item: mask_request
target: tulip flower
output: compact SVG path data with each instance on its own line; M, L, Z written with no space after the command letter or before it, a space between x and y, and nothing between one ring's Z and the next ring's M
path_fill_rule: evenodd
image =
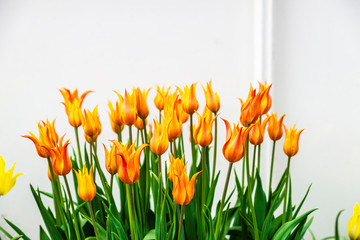
M278 121L277 116L277 114L271 113L271 115L267 117L269 118L268 121L269 122L267 130L268 130L268 134L271 140L276 141L280 139L283 135L283 127L282 129L283 124L283 120L285 116L285 114L282 115Z
M206 104L207 108L209 108L212 112L216 114L219 111L220 107L220 100L219 95L212 90L211 83L211 79L206 85L206 90L202 85L204 91L206 100Z
M245 152L245 142L249 132L251 130L252 126L248 128L239 127L239 125L234 126L232 130L231 127L228 121L224 119L223 120L226 126L226 141L222 149L225 159L233 163L238 161L244 156Z
M212 126L214 121L217 116L208 118L207 119L206 114L202 116L199 113L198 115L198 125L195 130L194 132L194 136L195 142L199 145L203 147L209 146L211 143L213 139L212 132ZM205 111L204 111L205 113L207 112Z
M52 183L53 180L51 174L50 166L48 164L48 178ZM53 173L55 181L56 179L57 181L57 177L58 177L54 171Z
M150 145L151 151L157 155L161 155L166 152L167 149L169 144L169 141L165 124L165 122L159 123L156 119L156 122L154 119L154 130L153 135L150 141Z
M104 143L103 145L105 153L105 166L107 171L112 175L116 174L118 172L118 168L120 164L121 158L120 154L119 156L118 148L113 144L110 150L110 153L109 150L105 147Z
M129 126L133 125L137 119L138 115L137 113L136 102L136 95L133 91L131 95L125 90L124 102L121 109L123 120L124 123Z
M261 115L265 114L270 110L272 103L272 99L269 93L270 89L272 85L271 83L268 87L267 84L268 83L263 84L259 82L259 94L261 95L260 112Z
M71 93L70 89L62 88L64 89L60 89L60 91L64 98L64 102L63 103L65 107L66 114L67 114L70 125L76 128L78 127L82 124L81 120L82 112L81 107L84 99L88 93L93 92L91 91L87 91L83 93L80 97L79 99L78 94L78 90L76 89Z
M137 182L139 178L140 174L140 156L143 149L149 145L147 144L143 144L138 147L135 152L135 141L130 147L128 143L125 144L125 145L115 140L113 142L114 144L117 148L118 153L121 157L120 159L120 163L118 167L118 173L120 180L126 184L132 184Z
M191 115L192 114L196 112L198 110L199 104L196 98L195 90L196 86L196 83L195 83L191 85L190 88L187 86L184 87L184 91L180 88L178 88L179 91L181 95L182 102L182 106L185 112Z
M55 148L58 142L58 136L55 130L55 120L54 120L51 125L50 123L47 119L47 122L42 121L38 123L39 137L37 138L32 132L28 132L31 134L29 135L22 136L28 138L34 143L37 152L39 156L43 158L47 158L50 157L50 153L48 149L53 148Z
M115 109L113 106L111 102L109 100L108 106L110 110L109 115L112 129L116 134L120 134L118 133L123 130L124 126L124 122L123 122L121 109L124 101L123 97L117 92L115 93L118 95L119 99L115 104Z
M259 145L263 143L264 137L265 128L267 124L268 120L268 118L266 118L260 125L260 119L257 119L257 120L253 126L249 133L249 139L250 143L254 145Z
M14 186L16 182L17 177L18 177L24 174L22 173L18 173L13 176L15 165L17 163L14 163L14 164L10 170L6 171L5 170L5 162L2 156L0 154L0 196L3 196L7 194Z
M72 167L72 163L69 156L68 151L69 140L65 141L63 145L63 140L64 136L62 136L57 147L49 150L51 157L51 161L55 175L59 175L64 176L68 174L71 171Z
M194 174L191 179L190 181L185 169L186 169L185 167L184 170L178 175L174 175L173 188L172 194L173 194L174 201L180 205L185 205L189 204L193 197L195 189L194 185L195 183L196 178L201 172L201 171Z
M82 118L82 123L84 131L86 141L90 143L91 143L91 140L95 142L100 134L102 129L101 126L101 124L98 113L97 106L96 106L92 112L89 110L84 110L84 115Z
M142 119L139 117L137 117L137 119L135 123L134 124L135 127L139 130L145 129L144 128L144 124L143 119ZM147 121L145 118L145 125Z
M350 239L353 240L359 240L360 238L360 208L357 202L355 206L354 205L354 210L353 214L350 219L348 225L348 234Z
M241 112L240 121L243 126L246 127L255 122L259 116L260 114L260 103L262 96L265 93L257 94L256 95L256 90L253 90L252 85L247 99L244 103L240 98L241 104Z
M154 99L154 103L156 107L159 111L162 111L164 108L164 103L170 89L170 87L168 87L165 91L164 85L161 89L158 85L157 87L157 94Z
M78 171L74 170L77 177L78 185L78 195L83 201L88 202L92 201L94 198L96 194L96 187L93 180L93 174L92 165L90 168L90 174L88 171L85 165L84 164L82 171L76 172Z
M173 155L171 155L170 164L168 172L168 176L169 180L173 182L175 179L175 175L181 175L181 174L184 170L186 173L186 166L187 165L183 166L184 160L184 154L181 159L173 157Z
M134 89L134 90L136 97L136 107L138 116L142 119L146 119L149 114L149 110L147 102L147 97L148 93L150 90L150 88L146 90L141 91L139 88Z
M295 124L290 130L287 129L285 125L284 124L285 132L285 139L283 147L284 153L289 157L291 157L297 154L299 147L299 145L298 144L300 135L304 129L298 130L295 128Z
M164 114L165 115L164 120L165 124L167 127L167 133L169 141L171 142L178 138L181 135L182 131L182 122L178 113L179 108L176 107L178 98L178 96L175 92L174 94L170 94L168 98L165 103Z

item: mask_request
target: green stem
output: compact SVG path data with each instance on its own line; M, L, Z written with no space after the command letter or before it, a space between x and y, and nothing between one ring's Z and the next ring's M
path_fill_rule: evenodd
M122 142L122 137L121 124L119 127L119 131L117 135L118 135L118 142Z
M159 195L160 205L161 207L162 199L162 182L161 167L161 155L158 155L158 170L159 186Z
M272 155L271 162L270 174L269 185L269 192L268 190L269 198L270 201L270 194L272 190L271 191L272 187L272 183L273 171L274 159L275 153L275 149L276 141L273 141Z
M258 162L257 167L260 175L260 167L261 163L260 163L261 149L261 144L259 144L258 147Z
M113 187L113 183L114 175L111 175L110 184L110 191L112 192Z
M138 239L136 224L135 211L134 206L134 202L132 192L132 185L130 184L126 184L126 189L128 201L128 205L130 221L131 237L131 239L139 240Z
M218 239L218 233L221 221L222 221L221 219L224 205L227 191L229 181L231 173L231 171L233 164L234 163L230 162L229 165L226 179L223 193L220 207L219 209L217 222L215 230L215 239Z
M202 212L205 207L205 182L206 170L205 161L206 151L206 147L203 147L202 150L202 171L203 171L201 175L202 175L202 181L201 198L201 210ZM205 216L203 212L201 215L202 232L202 237L204 240L206 235L205 220Z
M252 176L251 174L252 179L252 183L254 187L255 177L255 167L256 155L256 151L257 145L254 145L253 154L252 170Z
M290 161L291 157L288 157L287 167L286 172L286 177L284 197L283 211L282 222L283 224L287 221L286 216L287 215L286 212L287 209L286 209L288 193L289 177L290 165Z
M176 159L177 155L176 142L175 138L173 141L173 155Z
M133 141L132 138L133 140L132 135L132 125L129 125L129 140L131 145L133 142Z
M94 150L94 160L95 164L94 169L97 169L99 173L99 174L107 199L110 200L110 195L111 195L109 191L110 191L109 188L110 188L108 184L104 174L101 168L98 158L97 152L97 148L95 143L92 138L90 146L92 146ZM95 178L95 173L94 176Z
M96 223L94 214L93 209L91 203L92 202L88 202L88 205L91 217L93 224L94 229L96 237L97 240L100 240L98 230Z
M217 116L215 119L214 139L214 148L213 165L212 174L211 185L213 184L215 176L216 171L216 167L217 151L217 124L218 126L217 121ZM216 116L216 113L213 114Z
M81 239L79 231L80 228L79 227L78 219L75 211L74 205L71 194L69 186L66 175L63 175L67 191L69 198L71 209L73 213L73 216L75 224L75 231L77 238L77 239Z
M181 211L179 225L178 236L178 240L181 240L182 230L183 219L184 211L184 207L185 206L181 205Z
M75 127L77 128L73 128L75 129L75 133L77 145L78 154L79 158L79 164L80 164L79 168L81 169L83 168L82 153L81 155L80 144L78 131L78 127Z
M193 133L193 114L191 114L190 117L190 135L191 143L192 159L192 165L191 169L195 169L196 167L195 150L195 145Z
M250 174L249 163L249 136L248 136L245 144L246 152L245 151L246 169L247 174L248 190L249 188L248 194L248 198L250 210L251 213L254 226L254 239L257 240L259 239L258 230L257 221L253 204L252 199L252 191L253 193L252 187Z
M150 203L149 201L150 197L150 166L149 153L149 149L147 148L145 148L145 171L146 183L145 202L145 216L147 216L148 211ZM144 129L143 127L144 135L144 143L148 144L148 139L146 127L146 122L144 118L143 121Z
M52 187L54 196L54 206L56 217L56 222L59 226L60 224L60 220L63 224L63 218L61 212L59 208L60 207L59 202L59 195L58 188L56 183L55 176L53 171L52 164L49 156L47 159L52 181L51 182Z

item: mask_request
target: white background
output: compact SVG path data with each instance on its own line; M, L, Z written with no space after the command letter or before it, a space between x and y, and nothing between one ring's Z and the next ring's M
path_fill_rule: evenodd
M103 129L99 141L106 143L108 139L114 138L107 115L107 101L117 99L112 89L122 93L133 86L152 87L148 98L150 105L155 94L155 85L175 86L198 82L197 91L202 110L204 102L201 86L213 77L213 87L219 93L222 103L221 116L233 122L238 121L240 104L237 97L246 98L250 82L265 81L255 77L259 76L258 55L258 6L252 1L183 1L177 4L166 1L42 1L11 1L1 0L0 8L0 153L7 162L7 168L17 161L15 172L24 172L11 192L0 198L0 213L15 223L34 239L38 238L38 225L43 222L30 192L29 183L48 191L50 187L46 172L46 161L38 157L31 141L20 137L30 131L37 132L37 121L56 118L56 130L73 139L73 131L68 125L59 88L79 88L80 92L90 89L96 91L88 95L84 103L85 108L99 107ZM360 142L359 137L360 109L359 105L360 75L360 1L351 0L309 1L273 1L273 18L271 72L266 78L274 83L271 92L274 100L273 111L286 114L285 124L306 128L301 137L299 154L292 161L292 176L294 187L294 201L299 202L309 184L314 184L303 209L320 208L313 214L315 218L311 228L318 238L333 234L333 227L336 214L340 209L345 209L340 222L342 234L346 236L347 222L352 213L352 207L360 198L359 174L360 164ZM280 154L276 166L277 176L284 170L285 158ZM224 127L220 126L219 151L224 141ZM217 166L225 171L228 163L220 157ZM2 219L0 225L8 229ZM281 143L277 151L281 154Z

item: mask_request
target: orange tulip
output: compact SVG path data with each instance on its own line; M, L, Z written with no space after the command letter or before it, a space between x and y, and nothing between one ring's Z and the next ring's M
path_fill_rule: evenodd
M239 125L234 126L233 131L228 121L224 119L222 120L225 122L226 128L226 139L227 139L224 145L222 150L224 156L228 161L233 163L238 161L244 156L245 152L245 142L249 132L251 130L252 126L248 128L239 127Z
M135 146L135 141L129 148L129 144L127 142L125 145L115 140L113 142L117 148L118 149L118 153L121 157L120 160L120 164L118 168L118 175L121 181L125 183L126 184L132 184L137 182L139 178L140 174L140 158L141 152L144 148L148 146L148 144L143 144L139 146L136 150L137 151L134 150Z
M268 120L268 118L266 118L262 123L261 125L260 123L260 119L257 119L257 120L253 126L249 133L249 139L250 143L254 145L259 145L263 143L264 137L265 128L267 124Z
M110 153L108 150L103 143L105 154L105 166L107 171L112 175L116 174L118 172L118 168L120 164L121 158L120 154L119 156L118 148L113 144L110 150Z
M165 124L165 122L160 123L159 124L157 120L155 121L154 119L154 130L153 135L150 141L150 145L151 151L157 155L161 155L166 152L167 149L169 144L169 141Z
M262 97L261 98L260 109L260 113L261 115L265 114L270 110L272 103L272 99L269 93L270 89L272 85L271 83L268 87L266 81L264 85L263 84L259 82L259 95L260 93Z
M194 190L195 186L194 186L196 178L201 172L202 171L195 173L192 177L190 181L189 182L189 178L185 170L183 170L181 174L177 175L174 175L173 188L172 194L173 194L174 201L180 205L185 205L189 204L193 197L195 189Z
M89 173L85 165L84 164L83 169L83 170L78 172L74 170L77 177L78 185L78 195L83 201L88 202L92 201L94 198L96 194L96 187L93 180L93 176L92 165L90 168L90 175Z
M164 114L165 115L164 120L165 124L167 127L167 133L169 141L172 141L176 139L181 135L182 131L182 123L177 111L179 110L176 106L178 97L176 93L173 94L170 94L169 98L167 99L165 103Z
M81 119L82 114L81 107L84 99L88 93L93 92L91 91L87 91L82 94L80 98L78 96L78 91L79 90L75 89L72 94L69 89L64 88L59 90L64 98L64 102L63 103L65 107L66 114L67 114L70 125L74 127L78 127L82 124Z
M244 103L240 98L241 104L241 112L240 121L242 125L246 127L255 122L259 116L260 114L260 105L263 92L262 94L256 94L256 90L253 90L252 85L250 89L249 95L246 101Z
M137 89L134 89L136 96L136 107L138 116L142 119L146 119L149 114L149 110L147 102L147 97L148 93L150 90L150 88L146 90L144 89L142 92L139 88L135 88Z
M163 85L161 89L158 85L157 88L157 94L154 99L154 103L156 107L159 111L162 111L164 108L164 103L170 89L170 87L169 87L165 90L164 86Z
M49 149L51 157L52 163L53 171L56 175L60 175L62 176L66 175L71 171L72 167L72 163L68 154L68 150L69 140L65 141L63 145L63 140L64 136L63 135L60 139L59 144L56 148Z
M51 125L50 123L47 119L46 123L43 121L39 122L38 125L39 134L39 138L37 138L32 132L28 132L31 134L29 135L24 135L23 137L29 138L34 144L37 152L39 156L43 158L47 158L50 157L50 153L48 149L53 148L55 148L58 142L58 136L55 130L55 120L54 120Z
M143 118L142 120L139 116L134 124L135 127L139 130L145 129L144 128ZM146 125L147 121L145 118L145 123Z
M125 93L124 102L121 109L123 120L124 123L129 126L133 125L137 119L138 113L137 115L136 102L136 95L134 91L131 95L125 90Z
M268 131L269 136L271 140L276 141L280 139L283 135L283 130L282 126L283 124L283 120L285 116L285 114L282 115L278 121L277 118L277 114L271 113L271 114L268 118L269 124L267 129Z
M115 105L115 109L113 106L111 102L109 101L108 105L110 110L109 115L111 123L112 130L117 134L121 131L122 131L124 127L124 123L122 117L121 109L124 101L123 97L117 92L115 93L119 96L119 101L116 101Z
M285 132L285 139L283 147L284 153L289 157L291 157L297 154L299 147L298 142L299 144L299 139L300 135L304 129L298 130L295 128L295 124L290 130L287 129L285 125L284 124Z
M213 113L217 113L219 111L220 107L220 100L219 95L212 90L211 83L211 79L207 84L205 90L204 86L202 86L205 94L206 101L206 105Z
M204 116L200 116L202 115L198 114L198 125L195 130L194 133L194 137L196 144L201 145L199 146L205 147L210 145L213 139L212 132L212 126L214 121L217 116L213 118L211 116L210 120L206 115L206 111L204 111Z
M96 106L92 112L89 110L84 110L84 115L82 118L82 123L84 131L86 141L90 143L92 139L95 142L100 134L102 129L101 126L101 124L98 113L97 106Z
M170 164L168 172L168 176L169 180L173 182L175 177L175 175L181 175L182 171L185 171L186 173L186 166L187 165L183 166L184 158L184 154L181 159L177 158L174 158L172 154L171 155Z
M50 168L50 166L48 166L48 178L52 183L52 178ZM54 176L55 180L56 180L58 176L57 176L55 172L53 171Z
M182 106L185 112L191 115L192 114L196 112L198 110L199 104L196 98L195 90L196 86L196 83L193 83L190 87L190 88L187 86L184 87L184 91L178 87L178 89L181 95L182 102Z

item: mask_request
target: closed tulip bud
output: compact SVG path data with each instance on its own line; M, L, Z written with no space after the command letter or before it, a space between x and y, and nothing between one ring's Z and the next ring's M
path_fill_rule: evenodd
M190 115L194 113L198 110L199 104L196 98L195 90L196 86L196 83L193 83L190 87L190 88L187 86L184 87L184 91L180 88L178 88L179 91L181 95L182 105L183 108L186 113L190 114Z
M72 163L68 154L68 150L69 140L65 141L63 145L63 140L64 136L63 135L60 139L59 144L56 148L50 149L49 149L51 157L53 169L53 172L57 175L65 176L66 175L71 171L72 167Z
M24 174L22 173L18 173L13 176L15 165L17 163L14 163L14 164L10 170L6 171L5 170L5 162L2 156L0 154L0 196L3 196L7 194L14 186L16 182L17 177L18 177Z
M254 145L258 145L262 144L263 140L264 140L264 136L265 128L267 124L268 120L268 118L267 118L262 122L264 123L260 124L260 119L257 120L253 126L249 133L249 139L250 143Z
M182 122L178 119L175 108L172 112L172 116L167 126L167 133L169 141L173 141L176 139L181 136L182 130Z
M88 202L92 201L94 198L96 194L96 187L93 178L93 174L92 165L90 168L90 174L88 171L85 165L84 164L82 171L76 172L78 171L74 170L77 177L78 185L78 195L83 201Z
M54 120L51 125L50 123L47 119L47 122L42 121L38 123L39 137L37 138L32 132L28 132L31 134L29 135L22 136L28 138L34 143L37 152L39 156L43 158L47 158L50 157L50 153L48 149L55 148L58 142L58 136L55 130L55 120Z
M169 144L169 138L168 140L167 130L165 124L165 122L159 123L156 119L156 122L154 119L154 130L153 135L150 141L150 145L151 151L157 155L161 155L166 152L167 149Z
M64 100L63 105L64 103L66 113L68 117L68 120L71 126L76 127L74 128L81 126L82 122L81 121L82 112L81 107L84 99L88 93L93 92L91 91L87 91L82 94L80 98L78 96L78 90L76 89L71 93L72 92L68 89L64 88L59 90L64 98Z
M268 119L268 128L267 128L269 136L271 140L276 141L280 139L283 135L283 120L285 116L285 114L282 115L278 121L277 116L277 114L271 113L271 115L267 117Z
M265 114L270 110L272 103L272 99L269 93L270 89L272 85L271 83L268 87L266 81L264 85L263 84L259 82L259 94L261 94L262 98L261 96L260 113L261 115Z
M218 94L214 92L211 86L211 79L206 85L206 90L202 85L205 95L207 109L208 107L213 113L217 113L219 111L220 107L220 99Z
M138 116L142 119L146 119L149 114L149 110L147 102L147 96L150 89L150 88L146 90L141 91L139 88L135 88L137 89L134 89L136 96L136 107Z
M289 130L287 129L285 125L284 124L285 132L285 139L283 147L284 153L289 157L296 155L299 149L299 139L300 135L304 129L298 131L295 127L295 125Z
M185 170L184 169L180 175L174 175L173 188L172 194L173 194L174 201L180 205L185 205L189 204L192 199L194 195L195 187L195 183L196 177L202 172L198 172L193 175L190 181L188 176Z
M240 121L243 126L246 127L255 122L259 116L260 114L260 105L263 92L262 94L256 94L256 90L253 90L252 85L250 89L249 95L246 101L244 103L240 98L241 104L241 112Z
M177 158L174 158L172 154L171 155L170 164L168 172L168 176L169 180L173 182L174 181L175 175L181 175L181 174L184 170L186 173L186 164L185 166L183 165L184 161L184 154L181 159Z
M143 118L142 120L139 116L134 124L135 127L139 130L145 129L144 128ZM145 123L146 125L147 121L145 118Z
M96 106L92 112L89 110L84 110L84 115L82 118L82 123L86 141L90 143L92 141L91 140L95 142L100 134L102 129L101 126L101 124L98 113L97 106Z
M244 127L239 128L239 125L235 126L234 126L232 130L231 127L228 121L224 119L223 120L226 126L226 141L222 149L225 159L233 163L239 161L244 156L245 152L245 142L250 130L253 126L252 125L248 128L242 128Z
M360 208L357 202L355 206L354 205L354 210L353 214L350 219L348 223L348 234L350 239L353 240L359 240L360 238Z
M121 156L120 160L120 164L118 168L118 175L121 181L125 183L126 184L132 184L137 182L139 178L140 174L140 156L143 149L149 145L147 144L143 144L136 149L136 152L135 149L135 141L129 148L129 144L127 143L124 145L121 143L117 141L113 141L113 142L118 149L118 154Z
M121 157L119 154L118 148L113 144L110 150L110 153L108 150L105 146L103 143L103 145L105 153L105 166L107 171L112 175L116 174L118 172L118 168L120 165Z
M122 117L121 109L124 101L123 97L118 93L116 92L119 98L119 101L116 101L115 105L115 109L110 101L108 104L109 110L110 110L109 114L112 130L117 134L119 134L121 130L122 131L124 127L124 123Z
M164 110L165 99L167 98L168 93L170 89L170 87L169 87L165 90L164 86L163 85L161 89L158 85L157 88L157 94L154 99L154 103L157 109L160 111Z
M137 116L136 101L136 94L133 92L131 95L125 90L124 102L121 109L122 113L123 121L126 125L130 126L134 124L137 119L138 115Z

